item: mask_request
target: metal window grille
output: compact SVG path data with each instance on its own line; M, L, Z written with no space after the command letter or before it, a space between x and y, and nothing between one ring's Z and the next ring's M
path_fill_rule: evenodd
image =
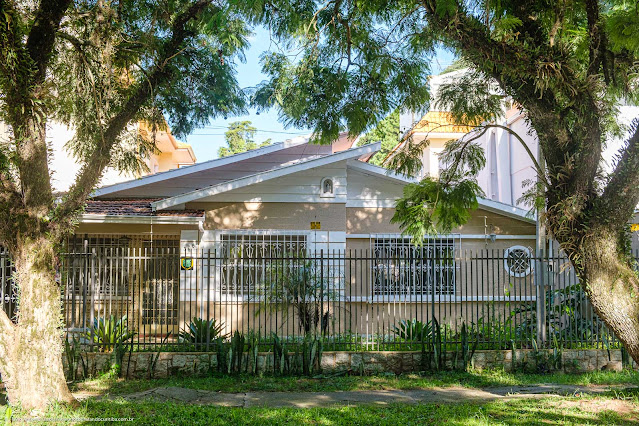
M236 233L222 234L220 240L220 251L222 259L220 283L222 292L233 293L249 294L263 278L265 273L273 261L286 257L296 257L305 256L307 251L307 236L298 234L275 234L259 233Z
M371 236L371 248L373 256L373 296L394 295L405 296L431 294L446 295L455 295L455 254L460 246L460 236L447 236L436 238L427 238L421 246L415 246L410 237L385 235Z
M74 296L82 296L84 291L82 287L87 281L83 277L93 275L93 279L88 281L87 294L96 294L102 296L129 296L129 263L123 260L127 253L131 239L126 236L115 236L101 237L72 238L68 241L67 250L71 253L83 254L90 257L76 257L72 263L68 265L68 274L72 284L70 290Z

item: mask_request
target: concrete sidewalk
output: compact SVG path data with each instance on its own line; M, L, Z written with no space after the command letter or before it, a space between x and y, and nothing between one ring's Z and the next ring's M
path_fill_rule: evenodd
M583 394L600 394L614 390L634 389L634 387L622 386L576 386L549 385L500 387L480 389L457 387L435 388L424 390L388 390L366 391L308 392L268 392L224 393L175 387L156 388L121 397L130 401L151 400L229 407L286 407L301 408L324 407L339 405L385 405L393 403L418 404L427 403L452 403L471 402L478 403L519 398L539 398L551 395L562 396L577 396Z

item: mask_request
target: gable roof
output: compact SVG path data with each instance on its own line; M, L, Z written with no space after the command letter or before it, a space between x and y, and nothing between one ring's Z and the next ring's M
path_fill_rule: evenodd
M260 148L229 156L207 161L189 166L149 175L133 180L106 186L97 189L93 192L92 197L99 197L106 196L130 189L136 188L155 183L162 182L172 179L189 175L245 160L282 150L290 147L292 145L281 142Z
M536 217L531 217L525 209L480 197L477 197L479 208L488 211L530 223L536 223ZM395 182L406 184L411 183L417 183L415 179L407 177L390 170L369 163L365 163L361 161L349 161L348 166L364 173Z
M151 203L153 210L161 210L209 197L243 187L285 176L298 172L334 163L351 159L355 159L372 152L378 151L381 147L381 142L360 147L354 148L317 158L312 158L308 160L245 176L225 182L188 192Z

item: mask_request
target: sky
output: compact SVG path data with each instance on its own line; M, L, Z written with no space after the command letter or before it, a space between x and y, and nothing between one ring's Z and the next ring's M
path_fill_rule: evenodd
M255 110L250 110L248 115L238 116L229 116L225 119L222 117L211 121L209 126L196 130L182 141L191 144L199 162L215 159L219 148L226 145L224 134L230 122L248 120L258 129L254 140L259 143L269 138L274 142L279 142L296 136L309 134L308 129L285 128L279 120L277 109L270 109L257 115ZM272 48L268 30L258 27L250 39L251 44L249 49L245 52L246 58L246 63L237 63L237 78L241 87L246 88L255 86L267 77L262 73L259 59L262 53ZM432 65L433 74L438 73L452 63L454 58L451 52L439 50Z

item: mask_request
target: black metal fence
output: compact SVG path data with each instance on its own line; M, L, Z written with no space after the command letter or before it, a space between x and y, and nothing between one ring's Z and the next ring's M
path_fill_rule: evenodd
M445 345L458 345L465 339L476 342L479 349L504 349L533 347L533 340L541 347L586 348L617 347L618 342L592 310L567 259L561 256L538 256L525 247L469 252L429 246L392 250L377 247L361 250L310 253L306 248L264 246L256 250L240 249L183 251L173 248L141 248L105 247L89 250L85 244L62 257L58 275L63 291L62 299L67 336L91 350L108 350L122 343L134 350L208 350L237 331L258 341L265 349L276 340L294 343L311 334L322 337L325 350L416 350L423 341L437 340ZM7 253L0 253L0 293L3 310L15 315L17 300Z

